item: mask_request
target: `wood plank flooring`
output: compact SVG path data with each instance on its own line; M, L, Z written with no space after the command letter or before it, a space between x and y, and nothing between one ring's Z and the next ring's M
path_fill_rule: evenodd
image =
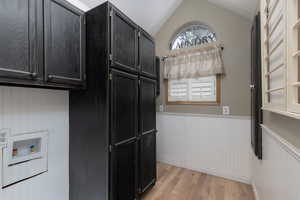
M218 177L212 176L205 174L181 168L176 167L166 164L162 163L158 163L158 179L156 184L152 190L145 194L142 200L255 200L254 195L252 189L250 185L244 184L237 182Z

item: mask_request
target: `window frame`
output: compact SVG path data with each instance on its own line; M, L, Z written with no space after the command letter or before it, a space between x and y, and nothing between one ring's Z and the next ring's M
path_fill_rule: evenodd
M169 105L220 105L221 103L221 75L216 75L216 101L169 101L169 81L170 80L166 79L164 81L165 88L166 104Z
M215 30L210 26L206 24L201 22L195 22L197 21L193 22L192 22L185 24L178 29L172 36L170 41L169 42L169 49L170 51L174 51L183 49L188 48L192 48L196 46L199 46L214 43L218 41L218 36ZM214 34L215 41L210 42L206 43L193 45L186 47L182 48L178 48L172 49L174 42L178 39L179 35L180 35L189 28L195 26L199 26L203 28L205 28L213 34Z

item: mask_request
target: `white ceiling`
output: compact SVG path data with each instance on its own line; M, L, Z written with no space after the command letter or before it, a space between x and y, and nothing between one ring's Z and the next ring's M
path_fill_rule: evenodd
M166 21L176 9L180 4L183 0L110 0L113 4L121 10L135 22L147 31L153 35L154 35L158 32L160 28ZM86 11L99 5L106 0L67 0L76 5L83 10Z
M183 0L110 0L113 4L121 10L134 21L141 26L147 31L154 35L158 32L161 27L173 13ZM258 0L207 0L210 2L230 10L236 13L249 19L252 19L255 13L258 4ZM87 11L99 5L106 0L67 0L83 10L83 11Z
M258 0L207 0L212 3L230 10L242 16L252 20L255 15L258 5Z

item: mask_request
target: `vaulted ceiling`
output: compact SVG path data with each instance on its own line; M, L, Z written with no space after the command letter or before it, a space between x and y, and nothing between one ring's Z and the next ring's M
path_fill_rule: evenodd
M256 12L258 5L258 0L207 0L212 3L230 10L235 13L252 20Z
M109 0L138 24L153 35L157 33L161 27L167 20L181 3L181 2L185 0ZM250 19L254 16L257 6L257 0L207 0L210 2L230 10L246 18ZM80 8L85 11L89 10L106 1L104 0L67 0ZM204 0L197 0L202 1Z
M166 21L176 9L180 4L183 0L110 0L113 4L121 10L134 21L145 29L153 35L158 32L160 28ZM106 1L104 0L67 0L73 3L85 11L86 11Z

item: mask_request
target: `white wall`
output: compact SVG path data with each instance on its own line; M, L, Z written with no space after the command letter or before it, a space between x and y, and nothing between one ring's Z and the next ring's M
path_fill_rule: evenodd
M300 150L296 148L290 144L276 133L264 126L263 131L263 160L261 161L257 160L253 155L252 162L253 166L253 185L256 192L257 200L299 200L300 198Z
M157 136L157 160L177 166L227 178L247 183L251 183L251 163L250 124L250 119L247 117L227 117L208 115L174 114L166 113L158 113L157 118L157 127L159 132Z
M17 134L30 132L40 130L49 130L49 149L48 172L26 181L15 185L0 191L0 200L69 200L69 107L68 92L62 91L22 88L0 87L0 129L5 128L10 128L13 135Z

